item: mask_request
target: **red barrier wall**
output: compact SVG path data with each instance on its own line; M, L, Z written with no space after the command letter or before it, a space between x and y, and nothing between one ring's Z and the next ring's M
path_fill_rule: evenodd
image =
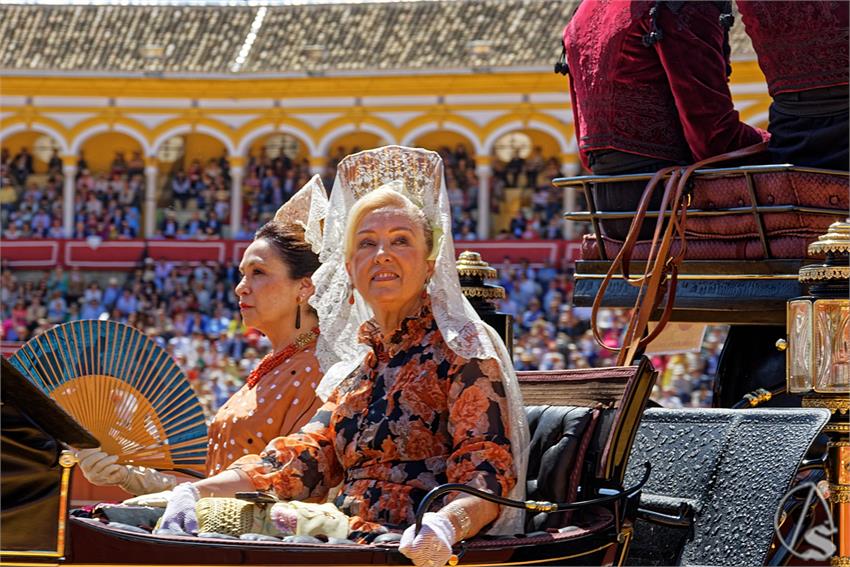
M145 257L161 260L195 263L209 261L223 262L227 261L238 262L249 242L230 240L202 241L179 240L139 240L117 241L75 240L6 240L0 246L0 257L7 266L19 269L49 269L61 263L66 269L75 267L88 270L130 270L141 265ZM507 256L514 264L526 258L533 264L541 264L547 260L557 263L565 258L572 261L579 257L580 241L522 240L489 240L485 241L459 241L454 243L457 253L468 250L479 252L486 261L494 265L501 264Z

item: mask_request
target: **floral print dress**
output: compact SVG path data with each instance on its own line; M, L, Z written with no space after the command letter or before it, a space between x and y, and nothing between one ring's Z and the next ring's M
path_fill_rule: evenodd
M246 455L231 466L245 471L258 490L273 490L280 499L323 501L331 488L343 483L335 504L350 517L351 537L365 542L386 529L401 529L415 521L415 507L429 490L445 482L463 483L500 495L508 493L516 483L508 427L506 399L498 364L495 360L469 360L459 357L446 344L426 302L417 316L405 319L398 330L386 340L374 320L364 323L360 330L360 340L372 349L360 368L346 378L301 432L272 440L261 455Z

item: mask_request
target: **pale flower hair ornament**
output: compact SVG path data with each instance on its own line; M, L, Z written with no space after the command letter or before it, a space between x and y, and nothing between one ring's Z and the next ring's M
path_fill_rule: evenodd
M322 245L323 224L328 212L328 201L327 194L320 176L316 174L285 203L279 208L273 218L274 221L282 222L297 225L303 228L305 233L305 241L309 244L314 253L319 253Z
M355 202L367 193L384 186L402 193L421 208L434 232L434 245L431 255L436 268L427 286L434 318L444 339L451 350L465 359L494 359L499 365L507 400L508 422L517 483L507 497L517 500L525 499L525 474L528 459L529 433L524 406L512 362L502 341L493 329L483 321L462 293L457 272L451 228L450 206L445 183L442 159L434 151L396 146L388 146L347 156L340 162L328 205L323 242L320 254L321 265L312 277L316 290L309 303L317 310L321 332L315 351L325 374L315 393L326 400L337 385L359 367L369 348L357 341L359 326L373 316L371 310L353 288L345 267L344 244L348 214ZM503 506L502 513L487 533L505 535L523 532L524 511ZM349 304L348 299L354 292L355 304Z

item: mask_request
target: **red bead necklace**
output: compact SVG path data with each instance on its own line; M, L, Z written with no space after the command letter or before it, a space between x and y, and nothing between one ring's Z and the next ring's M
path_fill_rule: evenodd
M304 348L315 340L321 332L317 326L309 332L299 335L296 339L294 343L290 344L277 353L270 353L265 356L254 370L253 369L245 381L248 387L253 388L265 374L285 360Z

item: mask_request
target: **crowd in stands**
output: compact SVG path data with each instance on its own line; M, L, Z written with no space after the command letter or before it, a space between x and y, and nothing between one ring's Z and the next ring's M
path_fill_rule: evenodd
M185 169L177 163L166 184L167 202L172 205L166 208L157 228L157 237L169 239L216 239L224 237L224 226L229 224L230 212L230 164L225 154L218 158L209 158L203 166L200 159L193 159Z
M186 263L157 262L147 258L142 268L129 273L111 276L75 269L68 271L59 266L50 272L31 272L19 275L4 265L0 279L0 340L21 343L60 323L82 319L108 319L133 325L165 348L187 374L210 417L225 400L242 385L247 374L271 348L267 340L256 331L243 329L234 292L239 272L235 264L210 263L193 266ZM569 272L549 264L536 269L526 264L500 266L500 283L510 292L500 308L516 317L514 362L518 370L577 368L613 365L614 353L596 344L589 330L589 310L570 307L572 286ZM708 332L702 353L655 358L654 363L663 372L653 399L669 407L710 405L712 377L722 343L722 329L712 328ZM605 311L600 318L606 345L616 345L628 314L621 311Z
M44 174L34 175L32 154L25 147L13 156L7 148L3 149L1 170L3 191L0 195L0 211L4 237L8 239L41 238L88 238L94 236L104 240L134 239L142 236L142 201L145 191L144 160L137 150L129 157L118 151L107 171L92 171L82 153L78 158L75 185L73 230L67 235L62 226L63 181L61 160L55 151ZM172 172L158 181L163 184L155 227L155 237L169 239L214 239L226 237L249 239L312 175L307 158L292 159L284 154L272 158L249 154L243 180L243 204L241 230L232 236L226 229L230 218L230 165L226 155L204 161L194 159L176 162ZM561 192L549 182L562 173L557 157L545 158L540 147L535 147L527 158L516 156L506 162L494 157L492 163L490 213L493 218L507 215L508 189L521 189L511 206L517 210L506 227L493 236L500 239L557 239L563 236ZM473 155L467 146L459 144L453 148L443 146L438 150L444 161L446 184L452 211L454 238L458 240L477 240L479 180ZM337 165L342 158L360 149L339 147L329 158L321 176L328 191L332 189Z

